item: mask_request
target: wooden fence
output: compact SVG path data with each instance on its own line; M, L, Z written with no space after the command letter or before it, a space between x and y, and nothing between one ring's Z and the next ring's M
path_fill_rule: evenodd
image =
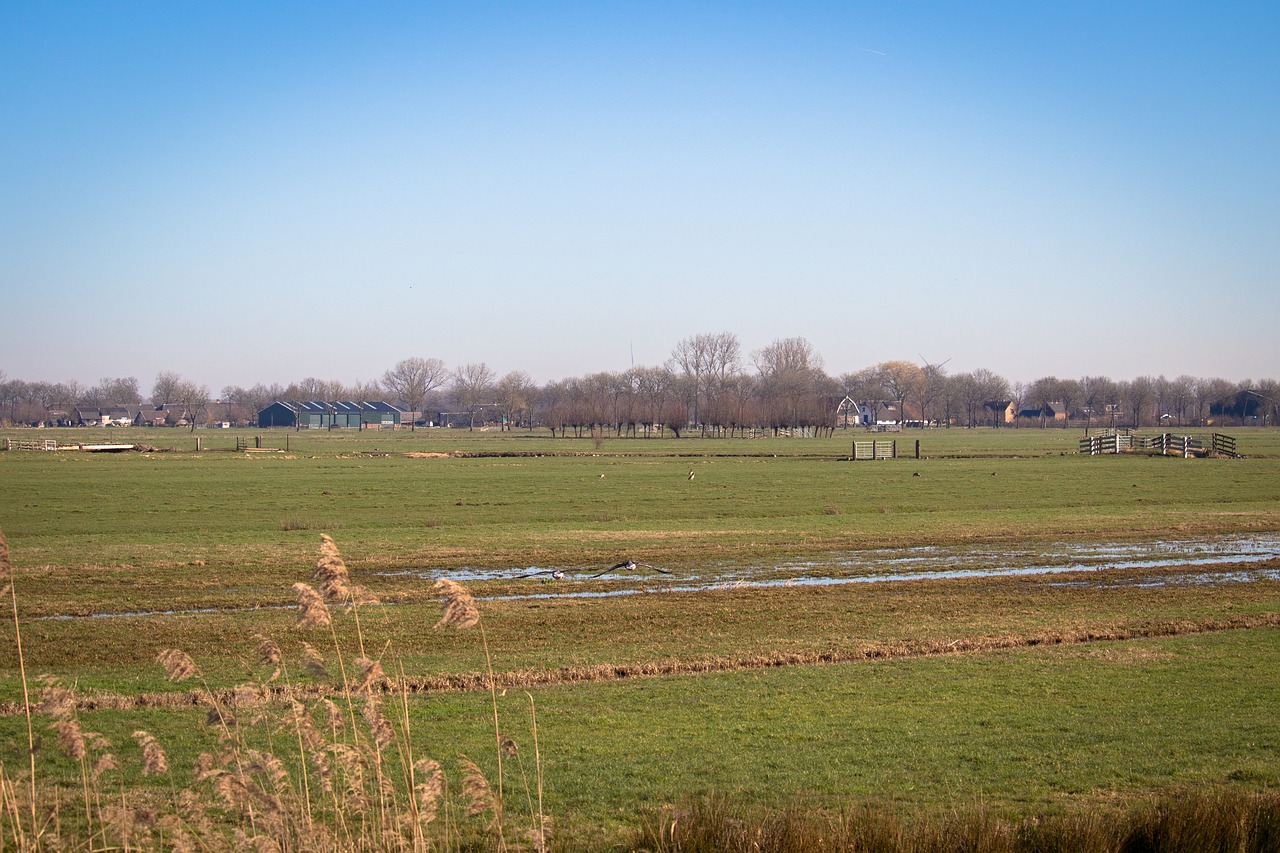
M852 458L854 461L896 458L896 440L871 440L869 441L857 441L853 442Z
M1204 441L1196 436L1182 436L1166 433L1154 436L1142 436L1120 433L1106 433L1081 439L1079 445L1080 452L1092 455L1113 454L1138 450L1190 458L1208 455ZM1237 457L1235 438L1214 432L1210 438L1212 455Z
M59 448L56 440L47 439L41 440L5 438L5 450L48 451L55 451Z

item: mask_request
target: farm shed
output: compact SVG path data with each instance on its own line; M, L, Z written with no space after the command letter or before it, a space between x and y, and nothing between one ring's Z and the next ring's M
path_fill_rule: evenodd
M111 406L102 408L75 408L74 413L74 422L80 426L127 426L133 423L133 416L128 409L118 406Z
M258 428L285 427L313 429L392 428L400 426L402 411L385 401L304 401L292 402L276 401L258 412Z
M904 426L918 427L923 425L923 417L918 406L909 402L901 404L895 401L877 401L866 404L870 418L867 423L881 429L890 428L900 428Z
M1012 400L995 400L983 402L983 407L992 413L994 420L997 425L1001 423L1008 424L1013 423L1015 416L1014 405Z
M163 405L152 409L141 408L134 419L134 426L157 427L166 426L168 416Z

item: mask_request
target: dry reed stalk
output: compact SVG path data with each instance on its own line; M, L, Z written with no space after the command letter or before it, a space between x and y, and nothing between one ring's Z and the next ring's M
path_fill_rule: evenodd
M445 596L443 613L435 627L452 627L463 629L474 627L480 622L479 612L471 595L463 586L452 580L443 578L436 581L432 588Z
M304 641L302 644L304 666L311 675L316 678L328 679L330 676L324 665L324 658L322 654L310 644Z
M495 821L500 842L503 836L501 805L503 794L502 751L498 714L496 686L491 657L483 624L473 598L462 585L449 579L441 578L432 587L445 596L443 613L435 627L450 626L463 629L479 626L486 662L487 685L491 696L493 727L496 750L498 791L496 801L500 806L494 810Z
M363 711L363 715L375 743L380 750L389 747L395 740L395 731L390 721L382 712L376 696L371 694L366 697Z
M321 554L312 577L326 601L330 603L377 604L379 600L365 587L351 584L347 568L333 539L325 534L321 534Z
M298 615L295 626L300 629L331 626L331 617L323 598L316 590L306 583L298 582L292 586L297 595Z
M535 848L539 853L543 853L547 848L550 836L550 818L545 815L543 800L543 774L540 756L535 703L531 693L525 691L529 700L531 733L534 747L535 771L535 779L537 795L537 823L534 828L534 834L531 839L534 843Z
M463 794L469 802L466 813L468 817L477 816L487 811L492 813L496 821L500 806L485 776L476 764L464 755L459 754L459 762L463 770Z
M439 763L430 759L420 759L411 766L415 780L414 791L418 825L423 828L435 819L444 790L444 773Z
M272 674L266 679L268 683L276 680L281 676L283 669L283 655L277 643L272 639L264 635L256 634L252 636L255 641L255 651L261 664L265 666L274 667Z
M160 775L168 772L168 765L167 758L163 750L154 737L144 730L133 731L133 736L138 742L142 751L142 769L143 775Z
M18 606L10 550L4 533L0 530L0 591L9 594L15 634L15 645L22 691L27 738L30 828L33 833L37 831L37 779L35 759L36 748L29 693L22 643ZM14 829L18 841L25 846L25 834L20 821L14 820Z
M385 673L379 661L360 658L355 661L359 671L358 680L351 686L351 692L357 694L367 693L371 694L381 687L386 678Z
M176 649L165 649L157 656L157 660L162 666L168 679L175 682L181 682L187 679L198 675L199 671L193 660L183 651Z

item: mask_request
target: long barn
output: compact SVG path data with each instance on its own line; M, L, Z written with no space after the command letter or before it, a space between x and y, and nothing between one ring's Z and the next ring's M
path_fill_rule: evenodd
M285 427L303 429L366 429L395 428L401 425L404 411L384 401L275 401L258 412L258 428Z

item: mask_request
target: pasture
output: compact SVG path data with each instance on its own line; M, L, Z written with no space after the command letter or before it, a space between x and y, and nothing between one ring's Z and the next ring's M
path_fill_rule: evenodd
M461 432L259 433L273 452L237 452L234 431L68 431L86 443L127 440L155 448L145 453L0 452L0 528L8 538L26 671L76 685L83 722L121 747L141 727L167 746L173 780L142 775L137 759L120 761L125 784L153 799L188 783L199 753L215 750L219 733L191 703L192 682L172 683L154 660L162 649L181 648L200 666L199 690L222 690L265 677L256 654L264 635L277 642L298 696L336 695L338 677L305 673L303 642L328 648L329 665L363 656L377 658L404 692L398 727L458 781L460 752L497 777L493 714L517 742L528 781L530 708L535 708L546 803L561 846L630 846L642 826L697 796L719 791L752 806L782 808L800 799L818 812L867 803L931 815L978 803L1014 818L1073 809L1103 810L1180 786L1220 785L1256 793L1280 785L1280 742L1273 709L1280 698L1280 558L1194 567L1195 560L1077 572L864 582L869 571L831 556L933 549L1007 571L1082 543L1183 542L1280 531L1280 430L1235 430L1243 460L1079 456L1077 430L913 430L898 435L900 460L848 462L852 431L829 438L632 439ZM335 610L333 635L297 630L293 584L311 579L322 533L334 537L353 582L368 588L381 603ZM27 747L17 652L9 640L0 654L0 760L11 775ZM458 578L477 599L484 633L433 627L441 612L437 578ZM75 789L75 765L45 747L45 781ZM671 571L588 578L627 556ZM502 774L526 813L535 809L510 760ZM564 569L565 581L521 573Z

